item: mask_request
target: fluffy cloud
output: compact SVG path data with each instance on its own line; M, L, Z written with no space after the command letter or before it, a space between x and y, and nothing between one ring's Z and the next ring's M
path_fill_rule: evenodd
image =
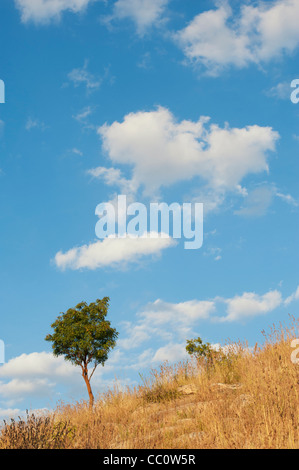
M133 346L136 347L153 337L159 337L167 341L171 342L179 337L184 340L191 330L191 326L195 324L198 320L207 319L214 312L215 306L213 301L199 300L194 300L177 303L166 302L158 299L147 305L138 315L138 321L134 324L129 322L125 324L128 335L125 339L119 341L119 345L125 349L131 349ZM165 329L165 324L168 327Z
M37 23L46 23L54 19L59 19L61 15L64 11L70 11L74 13L78 13L82 11L91 3L97 0L15 0L15 5L19 10L21 14L21 18L22 22L26 23L31 21Z
M41 400L46 400L47 406L51 403L54 407L56 400L61 399L61 390L64 390L73 402L75 396L79 398L86 396L87 392L81 375L82 373L80 366L75 366L65 360L63 356L55 357L52 353L42 352L34 352L29 354L22 354L11 359L0 368L0 404L6 408L0 408L0 417L6 418L10 416L20 415L23 413L20 409L16 409L14 405L22 403L28 410L31 397L35 397ZM115 364L119 359L118 351L113 351L104 368L98 368L93 378L93 388L95 393L106 387L109 388L113 379L104 379L103 375L115 370Z
M63 357L54 357L53 354L44 352L34 352L29 354L22 354L19 356L11 359L0 368L0 401L5 402L7 406L12 406L16 403L23 401L28 396L33 396L41 398L46 397L51 397L55 392L56 382L69 387L80 384L80 374L77 367L65 361Z
M15 358L11 359L0 368L0 378L6 377L19 377L26 378L34 376L43 377L70 377L76 372L76 368L62 358L64 357L54 357L52 354L44 352L34 352L29 354L23 354Z
M263 127L256 125L240 128L220 127L215 124L209 124L209 117L202 117L196 122L185 120L178 122L168 109L161 107L153 111L131 113L125 116L123 122L115 122L110 125L101 126L98 131L103 143L103 147L113 164L126 164L132 166L132 187L143 188L146 195L156 193L164 186L169 186L179 181L186 181L198 176L213 195L215 201L223 199L223 193L229 190L240 190L240 183L249 174L264 172L268 170L268 151L274 151L276 142L279 136L271 127Z
M0 417L1 421L3 419L13 418L15 419L22 413L20 409L16 408L4 408L6 409L0 408Z
M237 321L247 317L251 317L267 313L274 310L279 307L282 303L282 297L281 293L276 290L267 292L263 295L259 295L255 293L245 292L240 296L236 296L230 299L224 300L227 305L227 313L226 317L222 318L225 321Z
M186 351L186 344L184 343L178 344L174 344L170 343L158 349L155 353L152 359L153 362L162 363L166 361L173 362L173 363L188 359L188 355Z
M210 314L214 311L215 307L213 301L201 300L194 300L177 303L176 304L162 301L160 298L151 304L149 304L142 314L143 319L147 322L159 326L163 324L169 325L173 323L179 323L186 324L192 323L200 319L208 318Z
M234 66L240 69L251 64L260 64L279 57L284 53L291 53L298 47L299 41L298 19L299 11L299 4L297 0L280 0L273 3L260 2L256 5L241 5L239 14L235 14L227 2L221 2L217 9L206 11L197 15L185 28L175 34L175 39L183 50L188 59L205 67L208 73L216 75L224 68L228 66Z
M102 241L97 241L88 245L73 248L64 253L58 252L55 257L56 266L61 269L71 269L75 270L83 268L90 269L96 269L102 267L107 267L123 265L139 261L143 256L159 255L163 249L174 246L176 242L170 237L162 237L152 238L148 235L143 237L129 238L106 238Z
M24 380L17 379L13 379L6 383L0 382L0 397L5 399L14 400L14 402L19 401L23 399L25 395L36 396L46 396L51 394L52 388L55 384L51 384L47 379L40 379L33 378L29 379L22 379Z
M122 193L127 195L132 195L136 192L137 188L133 181L128 179L123 176L120 169L114 168L106 168L100 166L87 171L88 174L95 178L103 179L105 183L109 186L116 186L120 188Z
M169 0L117 0L114 6L112 17L109 19L116 19L121 20L126 19L130 19L135 23L138 35L143 35L147 29L156 24L161 18L161 16Z
M159 338L170 344L177 345L179 352L180 350L179 345L194 333L193 328L203 321L207 320L221 322L228 322L239 321L268 313L283 305L284 301L281 292L276 290L272 290L260 295L253 292L245 292L240 295L229 298L216 297L208 300L194 300L177 303L171 303L163 301L159 299L145 306L138 314L134 323L130 322L123 323L128 336L119 340L118 345L125 350L129 350L151 341L152 338ZM286 304L299 298L299 287L296 292L285 301ZM225 304L225 313L221 316L217 315L218 309ZM167 347L160 348L164 358ZM170 361L172 356L170 353L169 359Z

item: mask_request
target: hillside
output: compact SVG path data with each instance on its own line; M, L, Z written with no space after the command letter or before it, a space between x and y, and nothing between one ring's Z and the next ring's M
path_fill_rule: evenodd
M299 364L291 360L292 349L291 340L298 337L298 321L293 318L289 327L272 328L263 345L250 349L246 345L236 344L226 348L226 356L209 367L204 363L196 361L171 366L164 364L149 377L139 388L123 391L113 390L98 397L92 413L85 402L69 405L60 405L54 413L43 417L36 417L29 414L26 421L18 420L5 424L0 439L0 448L61 448L144 449L249 448L299 448L299 419L298 412L299 378Z

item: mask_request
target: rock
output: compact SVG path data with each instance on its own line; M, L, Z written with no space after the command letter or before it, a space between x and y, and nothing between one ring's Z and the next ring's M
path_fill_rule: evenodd
M195 394L197 393L197 389L195 385L193 384L187 384L189 385L185 385L178 387L177 391L181 394L184 395L188 395Z
M230 384L218 383L214 383L216 384L212 384L212 386L216 386L221 389L224 390L234 390L239 389L244 386L243 385L243 384L238 383L236 384Z

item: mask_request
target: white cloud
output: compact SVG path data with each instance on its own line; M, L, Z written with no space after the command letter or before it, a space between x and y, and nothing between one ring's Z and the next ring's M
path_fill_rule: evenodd
M152 362L162 363L166 361L175 363L181 361L186 360L188 359L188 355L186 351L186 343L177 344L171 343L168 344L158 349L155 353L152 359Z
M153 338L163 340L164 343L175 345L173 353L182 352L181 346L183 341L195 334L194 330L202 321L207 320L221 322L235 322L261 315L266 314L274 310L283 304L283 300L281 292L275 290L271 290L261 295L253 292L245 292L239 295L229 298L216 297L208 300L194 300L175 303L166 302L160 299L148 304L137 314L135 322L125 322L124 326L128 336L120 338L117 345L123 350L128 350L139 347L143 344L152 342ZM161 357L168 348L163 346L153 355L147 354L147 360L152 361L154 357ZM221 316L217 315L218 307L225 304L225 314ZM299 298L299 286L296 293L291 296L288 303L296 298Z
M142 69L147 70L152 68L151 61L151 53L149 52L145 52L147 53L142 54L141 60L137 63L137 66Z
M80 122L84 122L86 118L90 116L92 114L93 110L90 106L87 106L77 114L72 117Z
M159 22L167 4L168 4L169 0L117 0L114 6L112 15L108 20L115 19L121 20L128 19L132 20L135 24L137 29L137 33L142 36L148 29Z
M84 156L83 155L82 151L81 151L78 149L74 147L71 151L73 153L80 156Z
M222 259L222 254L221 256L222 250L220 247L209 247L204 251L204 255L207 256L211 256L216 261L218 261Z
M125 116L123 122L115 122L110 125L106 124L99 128L98 132L102 139L103 147L113 164L128 164L132 170L132 177L130 181L135 188L144 188L144 195L152 195L159 192L161 187L169 186L180 181L186 181L198 176L202 180L206 194L211 193L212 201L211 208L215 207L223 199L226 191L235 191L239 193L240 182L248 175L268 171L268 151L274 151L279 134L269 127L261 127L257 125L253 125L242 128L230 128L227 124L223 129L215 124L208 124L210 118L202 116L197 122L186 120L178 122L170 111L162 107L158 107L155 111L131 113Z
M235 211L236 214L247 217L257 217L265 215L272 202L275 195L275 188L271 186L267 185L262 186L254 189L247 194L244 205L241 209Z
M296 300L299 300L299 286L298 286L295 292L290 295L290 296L285 299L285 304L288 305L292 302Z
M29 131L33 129L38 129L43 131L48 128L47 127L44 123L37 119L32 119L34 118L29 117L26 122L25 128L28 132Z
M251 292L246 292L239 296L238 295L230 299L223 300L227 305L227 313L226 317L220 318L224 321L236 321L241 320L247 317L251 317L267 313L279 307L283 302L281 293L276 290L267 292L263 295L259 295L255 293Z
M232 66L243 68L251 64L262 64L268 61L279 57L284 53L291 53L299 46L299 31L298 27L299 5L298 0L279 0L275 2L259 2L255 5L241 5L239 14L234 13L227 2L221 2L219 7L199 14L183 29L175 34L174 37L190 61L202 65L211 75L216 75L225 67Z
M148 305L146 309L142 313L142 317L148 322L157 326L164 324L179 323L184 324L196 321L200 319L206 319L214 311L215 307L213 301L199 300L194 300L177 303L173 303L165 302L159 299Z
M125 349L130 349L138 346L153 337L162 338L167 341L171 342L178 337L185 340L190 332L190 327L200 320L207 319L214 312L215 306L213 301L201 300L194 300L177 303L166 302L159 299L147 305L138 315L139 320L136 324L126 323L126 329L128 333L127 339L119 340L119 345ZM166 324L167 328L163 328Z
M6 383L0 382L0 396L6 399L14 400L15 402L23 399L25 395L36 396L45 396L51 394L51 390L54 384L49 382L47 379L40 379L32 378L30 379L22 379L24 380L17 379L13 379Z
M22 22L26 23L31 21L35 23L47 23L52 20L60 20L61 14L65 11L70 11L74 13L78 13L82 11L91 3L97 0L15 0L15 4L17 8L21 14L21 18Z
M298 207L298 203L294 198L293 196L289 194L285 194L278 192L276 194L277 198L278 197L284 201L285 202L293 206Z
M0 417L1 421L3 419L17 418L21 413L21 410L17 408L4 408L6 409L0 408Z
M10 360L2 365L0 369L0 400L6 402L6 406L10 406L22 401L26 396L49 397L55 393L56 382L69 386L73 386L80 381L80 371L70 363L65 361L63 357L55 357L53 354L44 352L35 352L28 354L23 354Z
M87 70L88 62L89 61L85 61L84 66L81 68L76 68L69 72L68 77L71 82L73 82L74 86L77 87L83 83L86 87L87 91L93 91L99 88L102 82L101 78L96 77Z
M80 366L76 366L65 360L63 356L55 357L52 353L42 352L35 352L28 354L22 354L9 360L0 367L0 402L3 408L0 408L0 414L5 418L16 413L15 405L22 402L27 409L31 406L31 397L35 397L41 400L46 400L48 406L51 402L55 407L55 403L61 396L61 390L64 390L72 400L79 393L81 396L86 394L86 389L82 380L82 372ZM103 368L99 368L93 378L93 385L95 390L98 390L110 384L98 378L103 374ZM105 373L111 371L111 367L108 360L108 364L105 368Z
M135 263L145 256L159 255L163 249L174 246L176 243L171 237L154 237L152 239L150 234L145 234L144 237L128 238L106 238L102 241L98 241L68 250L66 253L58 252L55 257L55 262L58 268L63 269L71 269L75 270L83 268L90 269L95 269L103 267L115 267L121 265L125 265L129 263Z
M69 377L75 373L76 373L76 368L62 358L64 357L55 357L53 354L44 352L35 352L28 354L21 354L20 356L11 359L0 368L0 378L5 377L21 377L23 378L35 376L44 377Z
M291 80L287 81L281 82L267 90L266 93L267 96L277 98L283 100L290 100L291 92Z
M100 166L87 171L88 174L95 178L103 179L106 184L110 186L118 186L121 190L122 194L128 195L132 195L136 192L137 188L135 182L122 176L120 169L114 168L106 168Z
M199 335L199 327L206 321L217 322L239 322L257 316L266 314L283 305L282 295L278 290L270 291L260 295L253 292L245 292L230 298L215 297L208 300L194 300L175 303L166 302L160 299L146 305L138 312L134 321L123 322L124 330L118 342L119 352L118 357L121 361L121 367L137 370L155 366L158 362L169 361L174 362L186 359L186 340ZM218 310L221 311L224 304L225 312L222 316L218 315ZM140 355L133 352L140 347ZM299 299L299 287L297 294ZM215 344L215 348L220 347Z
M132 323L128 322L126 324L126 329L129 334L126 338L122 338L118 340L118 345L125 350L129 350L133 347L135 348L139 346L147 341L151 339L151 333L153 333L153 327L147 328L143 321L142 323L136 325L132 325Z
M89 122L89 118L94 111L94 108L91 106L87 106L84 108L76 114L72 116L75 120L79 122L85 129L92 129L92 130L96 129L94 125L93 124Z
M278 190L274 184L263 184L245 193L244 196L244 204L240 209L235 211L235 214L247 217L259 217L265 215L269 208L273 202L275 197L292 206L297 208L298 204L297 201L289 194L284 194L278 191Z

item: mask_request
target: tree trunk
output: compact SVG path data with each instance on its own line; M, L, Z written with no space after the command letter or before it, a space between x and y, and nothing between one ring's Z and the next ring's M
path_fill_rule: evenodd
M88 377L88 372L87 365L84 365L84 368L82 365L82 375L86 384L89 396L89 408L92 409L93 407L94 402L94 398L91 387L89 378Z

